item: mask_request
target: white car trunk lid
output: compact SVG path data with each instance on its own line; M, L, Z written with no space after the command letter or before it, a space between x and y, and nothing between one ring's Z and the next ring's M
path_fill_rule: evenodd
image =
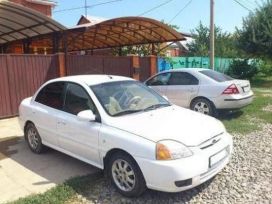
M251 88L250 86L250 82L247 80L233 80L234 83L237 87L240 93L241 94L245 94L249 92L250 92Z

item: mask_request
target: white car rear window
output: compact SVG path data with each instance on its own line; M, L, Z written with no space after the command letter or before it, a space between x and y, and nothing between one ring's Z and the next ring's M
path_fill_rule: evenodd
M209 77L210 78L218 82L222 82L229 81L233 80L233 78L222 73L217 72L212 70L204 70L202 71L198 71L202 74Z

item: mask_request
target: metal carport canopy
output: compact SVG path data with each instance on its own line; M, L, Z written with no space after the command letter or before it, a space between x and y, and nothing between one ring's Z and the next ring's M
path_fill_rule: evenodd
M88 50L93 50L98 49L120 47L125 46L145 44L158 43L186 40L184 35L180 33L163 23L153 19L142 17L122 17L118 18L112 19L95 24L83 24L71 29L67 30L67 51Z
M0 0L0 45L15 41L31 38L42 35L62 31L67 29L62 25L50 18L36 11L22 6L11 2Z

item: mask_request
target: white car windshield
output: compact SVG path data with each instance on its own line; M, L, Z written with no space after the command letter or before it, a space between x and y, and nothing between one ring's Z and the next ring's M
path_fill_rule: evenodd
M154 110L154 109L168 106L172 105L168 101L154 91L150 88L136 81L119 81L117 82L111 82L95 85L90 87L107 113L112 116L119 116L138 112L143 111Z

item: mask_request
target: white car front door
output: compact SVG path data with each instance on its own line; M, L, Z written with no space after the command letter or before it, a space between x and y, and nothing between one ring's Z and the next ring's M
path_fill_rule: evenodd
M101 126L101 122L91 121L80 121L77 116L78 113L85 110L92 110L97 115L97 111L92 100L89 95L83 87L77 84L73 83L68 83L67 86L63 112L58 116L57 125L57 129L60 147L69 154L71 154L97 166L101 166L101 161L99 155L99 134Z
M170 77L169 80L167 88L166 95L171 102L175 104L186 108L190 108L190 101L198 95L199 86L199 82L198 79L189 73L185 72L172 72Z

